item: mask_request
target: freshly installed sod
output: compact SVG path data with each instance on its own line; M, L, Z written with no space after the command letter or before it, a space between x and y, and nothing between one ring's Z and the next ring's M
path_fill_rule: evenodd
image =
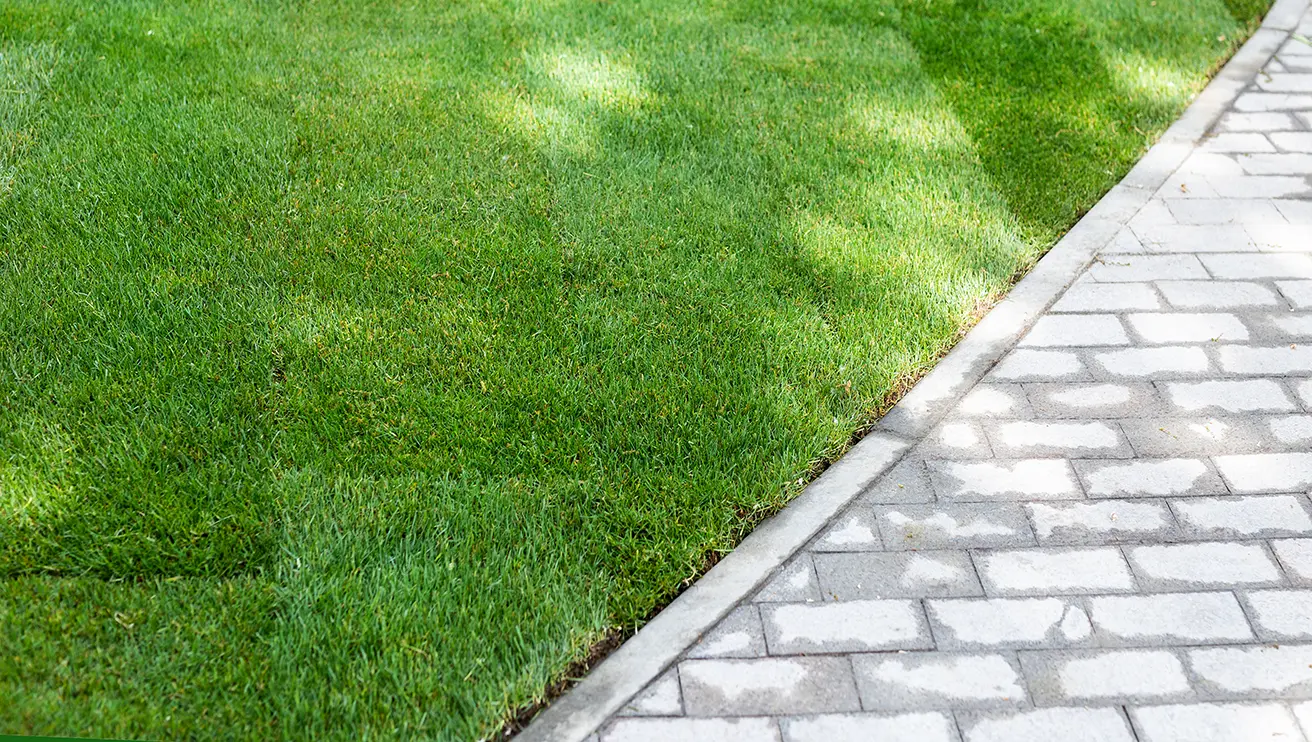
M0 0L0 732L151 738L479 738L529 702L610 627L633 627L799 488L813 462L837 452L897 385L927 364L1131 165L1253 25L1262 3L1245 0L853 0L264 1Z

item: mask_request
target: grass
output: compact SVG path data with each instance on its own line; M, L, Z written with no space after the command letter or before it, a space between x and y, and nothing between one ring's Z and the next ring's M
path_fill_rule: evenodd
M0 732L151 738L474 738L492 732L611 627L632 627L799 488L811 464L838 451L892 388L940 355L973 316L1123 174L1239 42L1265 6L1255 0L739 0L451 0L445 3L351 0L0 0L0 698Z

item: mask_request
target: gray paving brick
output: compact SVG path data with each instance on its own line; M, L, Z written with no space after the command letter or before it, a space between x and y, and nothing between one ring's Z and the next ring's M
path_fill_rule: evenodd
M1302 312L1298 313L1281 313L1281 315L1263 315L1254 320L1250 320L1266 337L1279 336L1276 340L1303 340L1312 336L1312 313Z
M1293 93L1312 92L1312 75L1298 74L1278 73L1274 74L1259 75L1256 81L1257 87L1263 91Z
M981 595L982 591L968 555L959 551L923 552L815 554L814 558L823 599L844 601L865 599L972 596Z
M1312 226L1312 203L1303 200L1308 194L1299 192L1298 199L1287 198L1274 200L1275 206L1290 223L1250 224L1245 227L1257 249L1264 252L1305 252L1312 251L1312 235L1307 227Z
M1250 327L1254 330L1253 337L1264 340L1272 340L1284 343L1312 338L1312 314L1306 313L1289 313L1285 312L1250 316L1248 320Z
M1128 227L1122 228L1113 239L1098 250L1098 260L1112 260L1125 254L1146 255L1149 251L1139 239L1136 229L1142 232L1179 226L1160 199L1173 197L1170 195L1161 195L1167 186L1157 189L1156 201L1151 204L1153 209L1151 218L1146 219L1137 214L1138 223L1134 224L1135 229ZM1199 182L1199 186L1211 193L1211 187L1202 181L1202 177L1195 176ZM1080 275L1077 281L1092 283L1087 275Z
M1230 373L1246 375L1275 376L1306 374L1312 373L1312 346L1292 345L1280 345L1272 347L1260 347L1233 345L1217 347L1217 353L1221 369Z
M1312 308L1312 281L1276 281L1276 285L1279 290L1290 302L1294 308L1299 309Z
M1216 380L1196 382L1164 382L1164 397L1178 411L1185 413L1216 412L1235 413L1264 412L1291 412L1299 409L1280 383L1270 379L1248 379L1244 380Z
M1262 68L1262 73L1271 74L1281 72L1287 72L1291 70L1285 63L1276 57L1272 57Z
M683 691L685 713L691 716L737 716L855 711L860 709L849 661L844 657L789 657L785 658L686 660L678 666Z
M955 722L948 713L923 712L894 715L873 713L830 715L785 719L780 721L785 742L955 742L959 739Z
M1268 279L1301 279L1312 278L1312 257L1300 254L1261 254L1240 253L1236 254L1206 254L1198 257L1215 278L1231 280Z
M916 447L915 454L923 458L950 458L963 459L992 457L992 452L983 430L978 423L959 420L951 420L940 425L928 433L920 444Z
M677 716L683 713L681 692L676 669L671 669L650 684L619 711L617 716Z
M1020 384L980 384L964 396L952 413L952 417L991 418L1027 418L1032 414L1027 397Z
M1149 418L1119 421L1124 433L1137 453L1146 457L1190 457L1277 450L1281 447L1270 433L1264 417L1248 417L1220 416L1219 417Z
M1309 186L1305 178L1294 176L1270 175L1238 175L1233 177L1213 179L1212 184L1218 196L1230 198L1245 195L1266 198L1301 197L1312 193L1312 186Z
M1026 595L1054 595L1127 592L1135 589L1135 583L1120 552L1113 547L1098 548L1047 548L981 553L976 558L976 564L986 591L990 596Z
M1271 142L1284 151L1306 153L1312 152L1312 132L1299 131L1295 132L1279 132L1271 135Z
M1292 582L1304 585L1312 585L1312 539L1284 539L1271 541L1272 547L1279 561Z
M1256 92L1243 94L1237 98L1234 104L1234 109L1241 112L1251 112L1293 110L1305 108L1312 104L1312 96L1304 95L1294 95L1279 93L1267 93ZM1281 169L1282 173L1289 169ZM1260 166L1257 171L1261 171Z
M861 495L860 501L868 505L912 503L926 503L934 500L934 493L924 461L918 458L908 458L898 464L885 475L872 484L869 490Z
M747 658L765 656L766 648L763 630L756 604L747 604L737 608L721 621L690 649L687 656L694 659L709 658Z
M1079 283L1068 289L1052 308L1052 312L1113 312L1139 310L1155 310L1161 308L1161 301L1151 285L1146 283L1117 283L1113 284Z
M1218 126L1218 133L1209 135L1199 143L1198 152L1223 152L1228 153L1251 152L1274 152L1276 147L1259 132L1249 131L1226 131ZM1280 115L1278 114L1230 114L1234 115Z
M1128 225L1136 234L1148 227L1177 224L1176 220L1164 201L1154 198L1142 206L1129 220Z
M848 600L843 602L780 604L767 604L760 608L770 655L847 652L902 649L929 649L934 645L919 601L901 600Z
M1094 742L1136 742L1127 720L1117 710L1108 708L1045 708L1010 714L982 714L962 712L956 715L963 729L965 742Z
M1242 198L1215 199L1196 199L1171 201L1169 206L1171 213L1181 225L1206 225L1220 227L1224 225L1256 223L1279 223L1283 221L1282 215L1269 199ZM1271 148L1270 144L1262 135L1230 135L1234 136L1258 136Z
M766 718L712 719L666 718L626 718L618 720L600 734L600 742L779 742L780 736L774 720Z
M878 510L878 524L886 548L892 550L907 550L951 548L955 549L1004 546L1034 545L1034 538L1024 513L1019 505L996 503L939 503L931 505L889 506Z
M1021 347L1114 346L1130 344L1119 317L1108 314L1058 314L1041 317L1019 343Z
M1030 383L1025 385L1035 415L1046 418L1110 418L1159 413L1165 409L1152 384L1143 382L1050 383Z
M1282 175L1239 175L1230 177L1212 179L1212 185L1219 196L1232 197L1243 194L1274 199L1293 197L1299 198L1312 194L1312 188L1304 177ZM1244 226L1250 237L1256 238L1252 227L1264 228L1274 225L1249 223ZM1262 245L1259 239L1250 240L1261 249Z
M1285 416L1273 416L1266 419L1269 431L1274 438L1285 444L1297 445L1312 442L1312 416L1306 415L1289 415Z
M1147 252L1139 239L1130 228L1122 228L1108 244L1104 245L1100 253L1104 255L1125 253L1140 254Z
M852 551L883 550L874 513L866 506L858 506L843 513L823 532L809 548L814 551Z
M1046 597L1038 598L947 599L926 601L926 609L939 649L1059 648L1087 645L1092 637L1092 629L1087 615L1077 599Z
M1306 491L1312 484L1312 453L1303 452L1297 453L1245 454L1215 456L1214 461L1219 471L1234 492L1247 493Z
M1249 339L1247 328L1235 315L1226 313L1138 313L1129 315L1127 319L1131 328L1146 343L1163 345L1228 341L1241 341Z
M1201 592L1146 595L1089 597L1088 605L1095 632L1101 644L1112 646L1196 645L1252 641L1254 637L1244 613L1232 592Z
M1181 660L1174 652L1158 649L1118 649L1114 650L1058 650L1021 652L1020 659L1035 704L1042 706L1070 705L1094 702L1157 702L1192 699L1194 695Z
M1297 123L1289 113L1244 113L1230 112L1223 115L1217 125L1217 131L1260 131L1264 132L1277 131L1298 128Z
M1096 421L1034 421L989 422L984 428L994 454L1004 458L1022 458L1052 456L1127 458L1133 456L1133 452L1115 423Z
M1289 742L1300 742L1300 735L1289 710L1277 704L1199 704L1195 703L1132 708L1130 714L1139 733L1139 742L1237 742L1241 740L1267 740Z
M991 373L992 378L1007 381L1036 380L1082 380L1090 378L1082 362L1075 352L1064 350L1022 349L1014 350L997 365Z
M1193 222L1184 222L1179 224L1155 225L1141 228L1136 232L1147 253L1183 253L1257 251L1257 247L1243 226L1238 224L1198 225ZM1186 206L1196 202L1191 199L1178 201ZM1200 202L1211 203L1209 198Z
M1159 501L1104 500L1099 502L1027 503L1036 536L1041 544L1095 544L1134 540L1146 540L1168 538L1176 534L1175 522L1165 504Z
M779 569L753 597L754 602L800 602L820 600L819 586L809 554L803 553L794 557L790 562Z
M1201 696L1220 699L1275 698L1312 698L1312 645L1281 644L1276 646L1222 647L1188 650L1186 654L1190 668L1197 679L1196 686Z
M1100 373L1099 378L1148 378L1152 379L1186 377L1195 377L1208 373L1212 367L1205 351L1198 347L1162 347L1158 348L1132 348L1112 351L1096 352L1091 355L1092 367Z
M1304 178L1295 176L1256 176L1244 175L1236 163L1237 174L1226 176L1213 176L1189 173L1179 173L1173 176L1158 190L1156 197L1166 199L1182 199L1251 197L1266 198L1299 197L1312 192L1312 188ZM1232 225L1226 225L1220 240L1201 239L1194 244L1200 249L1189 251L1190 243L1183 243L1171 251L1200 252L1217 251L1230 252L1251 249L1236 233L1243 234L1244 230L1234 230ZM1182 228L1194 231L1205 239L1207 227L1191 226ZM1274 114L1288 119L1288 114ZM1227 249L1230 244L1239 246Z
M1169 207L1172 201L1184 199L1195 200L1215 200L1221 198L1231 198L1249 200L1269 197L1258 188L1224 188L1231 180L1244 178L1242 169L1234 159L1227 154L1201 148L1188 158L1182 167L1169 176L1153 196L1154 200L1164 200ZM1286 120L1292 121L1292 117L1287 114L1259 114L1270 116L1284 116ZM1208 167L1198 168L1196 163L1205 163ZM1261 133L1240 135L1262 137ZM1171 210L1177 219L1180 215ZM1214 166L1221 162L1219 168Z
M1149 545L1126 548L1127 555L1140 585L1147 590L1194 590L1205 588L1257 587L1279 585L1282 581L1280 570L1262 545L1253 543L1216 542L1189 544Z
M1253 625L1261 639L1268 641L1303 641L1312 640L1312 590L1263 590L1247 592L1243 597L1253 620Z
M1306 379L1292 382L1296 394L1305 407L1312 409L1312 379Z
M1025 704L1028 700L1015 657L1001 654L956 654L937 652L933 653L904 653L896 655L853 655L852 660L863 707L870 710L914 710L944 708L969 708L1012 707Z
M1308 172L1312 164L1312 155L1297 153L1281 153L1277 154L1257 154L1243 157L1239 159L1240 164L1246 173L1256 175L1294 175ZM1288 98L1299 98L1304 105L1312 96L1288 96Z
M1312 204L1306 201L1293 199L1277 199L1272 202L1278 210L1291 225L1305 227L1312 224ZM1300 133L1285 136L1290 137L1294 136L1301 137L1301 141L1312 144L1312 132L1298 132ZM1307 237L1307 229L1296 230Z
M1157 287L1173 307L1184 309L1225 309L1258 308L1283 306L1285 304L1273 289L1261 283L1238 281L1164 281L1158 283Z
M1288 221L1288 225L1275 224L1251 225L1247 228L1262 249L1275 248L1291 251L1306 251L1312 249L1312 236L1307 228L1312 222L1312 203L1302 199L1277 199L1272 202ZM1312 131L1301 135L1312 138ZM1270 245L1262 244L1267 240L1272 240Z
M1306 500L1302 496L1276 495L1211 498L1198 498L1172 501L1172 506L1183 531L1190 536L1198 538L1237 538L1305 535L1312 532L1312 518L1308 513Z
M1202 152L1195 150L1185 160L1177 170L1176 175L1203 175L1213 179L1236 177L1243 175L1243 169L1232 156L1222 154Z
M1291 709L1295 717L1302 729L1305 740L1312 740L1312 701L1294 704L1291 704ZM1308 68L1312 68L1311 64Z
M1302 728L1305 739L1312 740L1312 701L1301 703L1291 704L1292 710L1295 717Z
M1211 277L1198 258L1192 255L1114 255L1096 260L1087 273L1092 281L1103 283L1126 282L1137 282L1157 280L1184 280L1207 279Z
M1275 148L1269 140L1260 133L1219 133L1204 139L1200 144L1200 151L1209 152L1234 153L1274 152Z
M1253 224L1245 227L1257 249L1263 252L1312 252L1312 235L1305 224L1269 224L1259 225Z
M1134 497L1149 497L1221 494L1228 492L1221 478L1201 459L1175 458L1171 459L1138 459L1128 462L1111 462L1095 460L1076 460L1073 464L1089 498Z
M1068 499L1082 497L1070 464L1061 459L1027 459L1014 461L927 461L931 482L939 498L948 502Z

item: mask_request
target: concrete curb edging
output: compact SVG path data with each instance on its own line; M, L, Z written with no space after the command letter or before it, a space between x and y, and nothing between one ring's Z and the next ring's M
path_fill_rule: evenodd
M1116 186L1112 188L958 344L867 435L780 512L757 527L743 542L597 667L573 689L538 715L518 737L525 742L544 740L580 742L669 667L706 632L746 598L889 468L952 407L959 397L986 374L1170 177L1297 25L1310 0L1277 0L1256 32L1227 63L1174 124Z

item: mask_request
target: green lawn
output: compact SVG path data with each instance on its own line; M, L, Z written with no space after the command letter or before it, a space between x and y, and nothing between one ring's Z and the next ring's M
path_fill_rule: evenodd
M1251 28L1260 0L706 0L0 0L0 732L178 739L474 738L495 730L610 627L632 628L760 519L795 494L813 463L836 453L899 383L926 366L1136 160Z

